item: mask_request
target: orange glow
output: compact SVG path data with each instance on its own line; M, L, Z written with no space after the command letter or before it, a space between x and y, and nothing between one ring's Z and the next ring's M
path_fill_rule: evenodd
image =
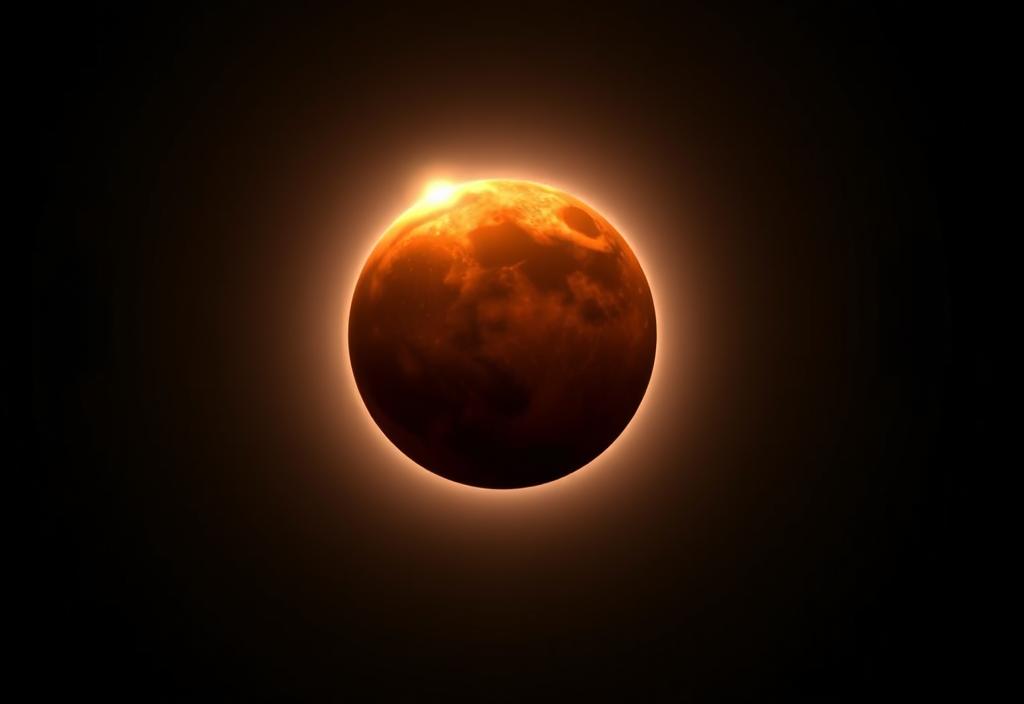
M634 161L608 150L592 149L585 161L556 141L542 140L530 146L519 142L505 155L482 155L476 146L455 147L446 159L408 165L403 176L387 166L355 185L345 184L332 211L322 214L319 250L310 265L317 273L309 279L310 294L319 300L319 291L333 291L330 305L312 305L308 329L333 331L321 352L328 356L333 379L309 378L320 390L315 398L325 405L313 431L338 470L320 479L341 491L354 492L377 512L401 512L434 522L435 530L461 531L470 523L492 535L550 529L604 507L642 505L653 483L659 482L661 456L672 447L674 462L688 462L679 445L698 424L703 390L714 382L709 374L695 374L706 345L712 343L703 309L710 282L701 277L702 222L686 218L679 195L658 187L660 173L650 171L649 162ZM583 468L555 482L530 487L497 491L456 483L424 470L400 451L377 426L361 398L353 376L348 347L349 314L356 285L365 263L382 237L415 202L423 207L424 186L441 175L451 185L489 178L532 181L570 193L595 209L626 239L647 277L658 318L657 354L647 392L628 426L611 447ZM692 452L699 452L698 434L693 433ZM321 354L319 341L309 353Z

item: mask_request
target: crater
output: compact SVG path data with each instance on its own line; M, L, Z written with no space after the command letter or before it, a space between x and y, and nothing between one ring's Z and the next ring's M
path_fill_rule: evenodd
M598 237L600 233L596 224L592 217L582 209L575 206L568 206L561 209L560 214L564 222L572 229L590 238L594 238Z

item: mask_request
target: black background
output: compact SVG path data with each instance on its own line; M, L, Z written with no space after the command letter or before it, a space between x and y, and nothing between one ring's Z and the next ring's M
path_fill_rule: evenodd
M963 134L980 92L968 54L975 23L957 16L859 6L855 9L779 7L754 14L706 10L639 12L542 6L261 12L247 7L217 10L76 11L28 20L34 50L26 59L39 191L33 262L33 442L40 501L39 622L28 650L43 669L40 685L139 701L266 698L512 700L583 696L702 701L722 698L856 700L882 692L918 696L947 690L959 681L955 473L978 460L967 438L980 421L969 401L980 378L963 297L973 266L959 209L969 148ZM354 210L364 194L348 184L399 173L424 134L454 124L514 134L523 124L566 135L594 130L622 157L657 162L659 199L702 203L705 258L717 275L715 313L722 320L714 365L721 392L703 422L700 481L663 480L646 505L590 517L509 571L477 569L481 554L500 562L510 540L488 546L438 537L408 543L410 532L374 533L388 520L286 468L329 461L302 441L303 412L283 378L296 328L284 290L302 277L303 213L341 192ZM662 451L666 477L685 474L689 465Z

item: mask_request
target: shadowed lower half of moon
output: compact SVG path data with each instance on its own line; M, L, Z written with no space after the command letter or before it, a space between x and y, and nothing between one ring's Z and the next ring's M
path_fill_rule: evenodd
M463 484L496 489L528 487L556 480L587 464L611 445L633 417L647 389L654 362L657 333L652 295L639 263L619 233L592 208L563 191L524 181L486 180L449 188L442 203L431 199L411 208L383 235L362 269L351 304L348 337L351 364L359 392L378 427L404 454L429 471Z

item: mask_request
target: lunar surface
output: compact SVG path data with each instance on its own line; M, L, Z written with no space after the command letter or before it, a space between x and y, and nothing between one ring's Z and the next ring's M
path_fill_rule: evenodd
M352 300L349 327L349 352L357 387L374 421L399 449L422 467L456 482L486 488L517 488L545 483L567 475L596 458L620 435L635 413L646 391L655 358L656 329L653 299L640 264L620 234L590 206L559 190L526 181L489 180L436 187L385 232L362 269Z

